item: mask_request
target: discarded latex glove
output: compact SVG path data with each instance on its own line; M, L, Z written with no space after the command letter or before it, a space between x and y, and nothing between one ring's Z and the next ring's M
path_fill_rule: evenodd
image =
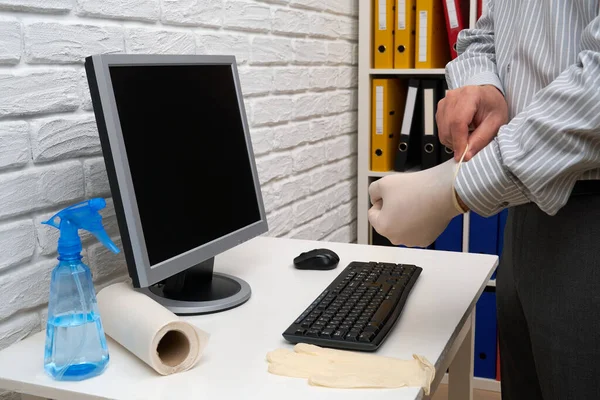
M404 360L368 354L324 348L302 343L296 345L293 351L288 349L277 349L267 354L268 372L277 375L307 379L310 385L334 388L383 388L422 387L425 395L429 395L431 384L435 375L435 367L423 357L414 355L412 360Z

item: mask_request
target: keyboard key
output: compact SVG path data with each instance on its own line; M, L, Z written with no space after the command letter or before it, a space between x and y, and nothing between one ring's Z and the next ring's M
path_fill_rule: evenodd
M305 335L303 334L307 331L304 329L298 329L295 331L295 335Z
M301 315L301 316L296 319L294 323L296 324L300 324L308 314L304 313L302 314Z
M327 338L331 338L335 331L335 329L324 329L320 334L321 337Z
M344 338L345 331L339 330L338 330L333 334L332 338L335 339L340 339L340 340Z
M374 322L379 322L377 323L382 324L386 322L389 315L393 310L393 305L392 301L388 300L385 300L378 309L377 311L372 318L373 323Z
M320 330L316 329L311 329L307 331L306 332L306 336L311 337L318 337L320 332Z
M359 336L358 340L361 342L371 342L374 337L375 337L375 333L371 332L364 332Z
M354 342L358 340L358 333L354 332L350 332L345 336L345 340L349 341Z

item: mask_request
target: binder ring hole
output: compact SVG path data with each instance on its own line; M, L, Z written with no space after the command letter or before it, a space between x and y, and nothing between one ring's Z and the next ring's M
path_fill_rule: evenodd
M429 144L426 144L424 148L425 148L426 153L428 153L429 154L433 152L434 148L433 144L427 143Z
M403 152L407 151L408 147L407 143L403 142L399 144L399 147L398 147L401 152Z
M444 147L446 154L452 154L453 152L453 150L447 147Z
M383 152L382 151L381 149L377 149L375 152L375 153L377 156L381 156Z
M481 360L485 360L487 357L485 353L481 353L480 352L479 357Z
M398 50L401 54L402 53L405 51L405 47L404 45L400 45L399 47L398 45Z
M386 47L382 45L381 44L378 48L378 50L380 53L384 53L386 51Z

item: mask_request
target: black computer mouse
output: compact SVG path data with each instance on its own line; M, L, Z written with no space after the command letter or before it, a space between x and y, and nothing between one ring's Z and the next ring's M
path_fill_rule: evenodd
M294 260L294 264L297 269L308 270L330 270L336 268L339 262L339 256L334 252L328 249L320 248L301 253Z

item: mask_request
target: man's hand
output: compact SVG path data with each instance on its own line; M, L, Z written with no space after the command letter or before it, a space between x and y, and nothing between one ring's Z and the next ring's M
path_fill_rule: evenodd
M508 107L503 95L496 87L488 85L480 86L467 86L448 91L446 95L438 104L436 119L440 142L447 147L454 150L455 158L458 162L465 149L468 142L469 149L463 160L468 161L491 141L496 135L500 127L508 122ZM474 131L469 135L469 125L473 125Z
M369 222L377 232L387 238L395 245L404 245L410 247L426 247L433 243L444 230L452 219L464 211L459 209L453 198L455 194L453 186L454 173L457 163L453 160L449 160L444 163L432 168L413 173L401 173L386 176L370 184L369 190L372 206L368 213Z

